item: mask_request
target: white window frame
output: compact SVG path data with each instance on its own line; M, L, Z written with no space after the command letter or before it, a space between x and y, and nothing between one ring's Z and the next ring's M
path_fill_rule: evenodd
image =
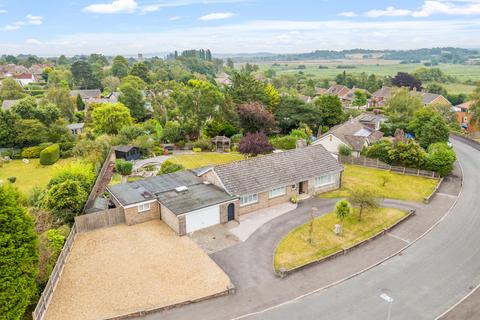
M240 205L241 207L257 203L258 201L258 193L254 193L252 194L244 195L240 197Z
M269 191L269 199L270 199L282 196L286 194L286 187L278 187Z
M150 203L142 203L144 204L139 204L137 207L138 212L140 213L145 212L150 210Z
M315 185L315 189L316 188L333 184L335 183L334 174L327 174L316 177L315 178L315 182L314 180ZM327 181L323 181L324 178L327 178Z

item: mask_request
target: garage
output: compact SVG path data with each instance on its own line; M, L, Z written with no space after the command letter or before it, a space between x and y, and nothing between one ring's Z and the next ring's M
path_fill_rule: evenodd
M193 211L185 215L186 233L190 233L210 226L215 225L220 223L220 207L221 206L217 205L212 206Z

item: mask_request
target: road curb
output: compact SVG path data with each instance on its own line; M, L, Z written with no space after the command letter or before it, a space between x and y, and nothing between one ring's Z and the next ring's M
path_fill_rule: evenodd
M431 226L423 233L418 237L408 244L396 252L369 266L355 273L341 279L322 287L301 295L297 297L271 307L267 308L263 310L242 315L237 317L231 318L231 320L236 320L260 314L277 308L291 303L299 300L305 297L319 292L342 283L348 280L360 275L389 260L398 255L411 246L424 237L435 228L451 213L453 209L456 205L459 199L463 192L463 187L464 173L462 165L459 161L458 163L461 171L462 177L460 188L460 191L456 197L454 202L442 217ZM443 314L438 317L434 319L436 320L445 314ZM453 309L456 305L449 309L449 310ZM473 291L469 295L462 300L466 299Z

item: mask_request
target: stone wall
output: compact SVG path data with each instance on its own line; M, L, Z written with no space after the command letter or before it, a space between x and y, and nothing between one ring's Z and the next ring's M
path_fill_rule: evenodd
M155 202L150 203L150 210L142 212L138 212L138 206L129 207L124 209L126 224L128 225L132 225L156 219L160 219L160 207L158 201L153 201Z

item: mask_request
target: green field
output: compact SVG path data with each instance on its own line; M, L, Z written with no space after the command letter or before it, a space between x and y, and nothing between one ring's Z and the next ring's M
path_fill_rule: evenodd
M277 75L286 74L295 74L301 71L307 76L324 79L329 79L333 80L335 76L345 71L350 74L359 74L361 73L374 74L381 77L386 76L394 76L399 72L412 72L419 68L424 67L422 63L416 64L401 64L397 61L375 59L365 60L358 59L356 60L321 60L299 61L267 62L254 62L259 66L261 70L274 69ZM460 83L469 80L480 81L480 65L439 64L437 67L447 74L456 78ZM475 87L459 83L452 84L443 84L450 93L471 93ZM346 65L353 66L356 68L336 68L340 65ZM306 69L299 69L299 65L304 65ZM321 70L319 66L329 67ZM280 66L273 66L274 62Z
M8 163L5 163L0 169L0 180L6 182L8 178L13 176L16 177L15 185L25 196L33 186L45 187L52 176L54 170L58 167L72 162L74 158L68 159L60 159L56 164L49 166L41 166L38 159L29 159L29 163L25 164L22 160L13 160Z

